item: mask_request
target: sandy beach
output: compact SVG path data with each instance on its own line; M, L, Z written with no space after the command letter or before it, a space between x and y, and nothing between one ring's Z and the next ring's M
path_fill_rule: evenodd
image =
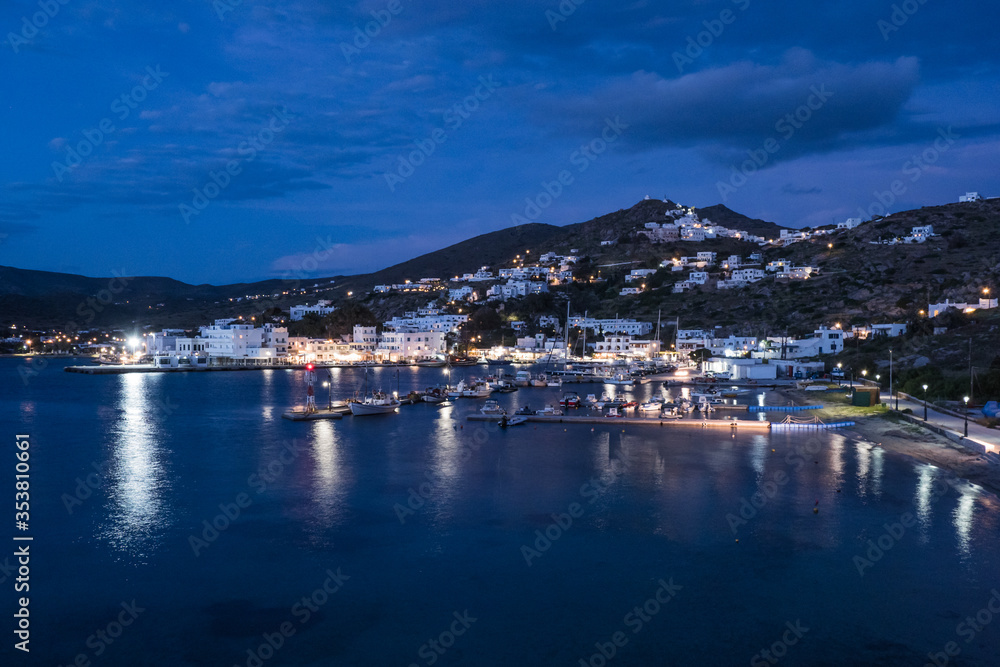
M983 487L1000 497L1000 466L984 456L962 447L949 439L930 430L909 422L882 408L862 408L849 405L842 396L823 392L808 392L797 389L785 388L772 390L776 395L800 405L821 404L825 407L814 412L822 421L854 420L857 425L842 432L850 438L877 444L887 450L951 471L957 476Z

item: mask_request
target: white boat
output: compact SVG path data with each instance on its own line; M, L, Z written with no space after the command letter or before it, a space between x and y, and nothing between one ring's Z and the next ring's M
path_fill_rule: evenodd
M613 385L630 386L634 384L632 378L622 373L617 373L613 377L605 379L603 383Z
M502 408L496 400L491 399L486 401L480 411L483 415L505 415L506 411Z
M562 415L562 412L550 405L540 410L536 410L535 413L536 415L545 416L557 416Z
M654 413L662 411L663 405L661 402L657 402L651 401L643 404L639 406L638 410L641 412L649 412Z
M594 394L587 394L584 400L584 403L589 404L594 404L598 402L597 399Z
M348 403L352 414L356 416L360 416L392 413L396 411L400 405L400 401L393 396L380 392L376 392L359 401L352 401Z
M465 383L464 379L459 382L454 391L448 391L449 398L485 398L489 396L492 391L487 383L482 381L474 380L471 385Z
M561 387L563 383L563 379L558 376L549 375L546 379L546 386L551 387Z
M526 423L527 421L527 417L521 416L508 417L504 416L498 423L499 427L505 428L509 426L514 426Z
M539 374L539 375L531 379L530 384L533 387L547 387L548 383L545 378L544 374Z
M530 386L531 382L531 372L524 370L519 370L516 374L514 380L514 385L521 387L525 387Z

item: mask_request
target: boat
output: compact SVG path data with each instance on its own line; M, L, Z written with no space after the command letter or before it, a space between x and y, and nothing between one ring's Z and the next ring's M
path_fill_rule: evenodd
M531 382L531 373L526 370L519 370L516 374L514 380L514 384L519 387L525 387L530 386Z
M498 366L508 366L514 364L513 360L506 358L495 359L489 360L489 365Z
M401 404L395 397L384 392L375 392L370 395L366 396L361 400L350 401L348 404L353 415L360 416L382 414L387 414L395 412Z
M528 418L524 416L517 416L509 417L504 415L498 423L501 428L505 428L509 426L514 426L526 423Z
M610 378L605 378L604 383L606 384L628 386L634 385L634 383L631 377L621 373L619 373Z
M562 415L562 412L553 406L550 405L540 410L536 410L534 414L541 416L558 416Z
M580 398L578 394L574 392L568 392L560 401L560 406L567 408L576 408L580 407Z
M594 394L587 394L586 398L584 400L585 403L590 404L595 404L598 402L597 399Z
M447 394L449 398L484 398L489 396L492 390L486 382L479 380L473 380L471 385L466 383L463 378L455 388Z
M652 401L644 403L639 406L638 411L646 413L647 412L652 412L659 413L663 408L663 404L659 402Z
M423 367L430 367L434 368L443 367L447 365L447 361L439 359L426 359L415 362L414 366Z
M545 378L544 374L539 374L531 379L530 384L533 387L547 387L548 383Z
M366 368L365 375L365 387L363 398L348 400L348 405L351 411L352 415L360 416L395 413L401 404L395 394L391 395L378 391L368 394L368 373Z
M485 415L506 415L506 411L499 405L498 401L492 399L488 399L480 410L481 413Z
M459 358L453 358L450 362L451 366L459 367L474 366L479 364L479 359Z
M535 415L535 410L531 409L529 405L525 405L525 406L515 411L513 415L520 416L526 416Z
M413 390L404 397L399 400L403 404L414 404L422 402L425 392L416 390Z
M546 379L546 386L551 387L561 387L563 383L563 379L559 376L549 375Z

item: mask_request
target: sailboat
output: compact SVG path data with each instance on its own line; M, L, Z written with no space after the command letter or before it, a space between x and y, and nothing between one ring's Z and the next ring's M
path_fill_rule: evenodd
M360 400L355 399L348 402L352 415L357 416L362 416L395 413L401 404L395 394L389 395L384 392L378 391L368 394L368 370L365 368L365 392L363 398Z

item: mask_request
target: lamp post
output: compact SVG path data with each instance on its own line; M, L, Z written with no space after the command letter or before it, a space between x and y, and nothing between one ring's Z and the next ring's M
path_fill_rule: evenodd
M964 437L968 437L968 408L969 396L965 396L963 400L965 405L964 420Z
M892 349L890 349L890 398L894 396L893 373L893 362ZM898 412L898 394L895 398L895 408Z
M837 366L837 367L840 372L838 374L838 386L841 386L842 382L843 373L842 370L842 363L838 361Z
M927 408L927 391L928 387L927 383L922 385L924 394L923 396L924 410L924 414L923 418L926 422L928 417Z

